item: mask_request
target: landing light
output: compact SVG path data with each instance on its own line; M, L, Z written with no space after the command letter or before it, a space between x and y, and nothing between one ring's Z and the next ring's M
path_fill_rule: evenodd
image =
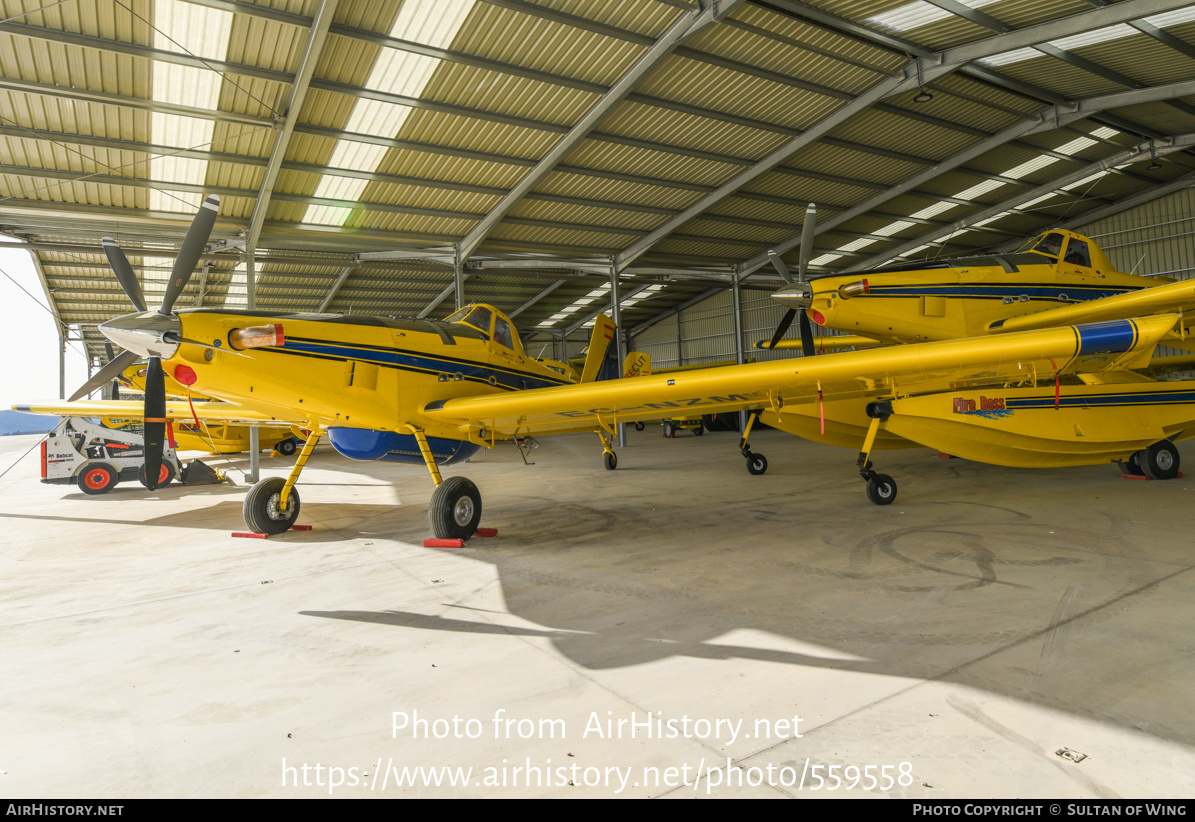
M865 295L869 293L869 284L867 279L863 279L859 281L842 286L838 289L838 293L841 298L846 299L856 296Z
M241 328L232 330L229 335L229 340L233 347L239 349L273 346L282 347L285 341L282 324L270 324L270 325Z

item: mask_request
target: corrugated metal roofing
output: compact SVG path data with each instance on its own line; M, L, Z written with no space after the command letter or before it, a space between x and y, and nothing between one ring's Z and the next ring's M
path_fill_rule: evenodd
M687 10L658 0L459 0L460 21L433 38L434 25L394 26L415 8L405 0L341 0L274 184L259 246L258 297L262 307L314 309L346 268L352 271L330 305L380 313L419 313L453 280L449 266L400 260L362 264L355 253L401 249L444 255L501 204L500 218L481 238L471 260L556 260L557 270L493 269L466 283L466 294L514 311L559 279L567 280L517 318L526 330L584 296L602 276L577 280L569 264L617 255L662 230L625 271L692 271L743 263L799 232L805 202L819 203L819 224L939 165L921 184L817 236L818 252L842 254L830 271L949 226L988 205L1007 203L1014 212L952 236L951 243L978 246L1046 226L1162 184L1195 168L1192 152L1170 153L1153 172L1143 161L1017 211L1017 193L1141 142L1195 131L1195 94L1162 101L1137 100L1059 129L1018 137L951 169L951 157L1057 102L1195 80L1195 20L1169 24L1162 39L1134 29L1126 37L1069 39L1032 59L971 65L923 84L933 99L914 103L915 88L844 117L838 113L857 96L900 72L910 57L996 38L993 26L1021 29L1093 12L1080 0L997 0L966 20L943 6L887 0L748 0L659 58L519 199L504 200ZM0 30L0 231L34 242L58 311L67 323L93 323L126 309L96 244L100 235L116 236L134 256L142 243L162 243L171 255L190 221L178 203L206 191L223 197L213 241L242 240L257 205L319 0L190 1L231 22L215 66L226 68L212 113L154 101L155 68L189 60L156 52L155 13L183 0L75 0L39 11L36 0L9 1ZM399 54L429 71L414 107L397 109L372 76L378 60ZM206 305L244 299L244 275L233 271L239 251L219 251L204 284ZM212 122L200 144L166 150L157 111ZM654 281L672 284L627 311L649 317L702 292L659 273ZM746 183L729 183L827 120L833 126ZM1034 165L1036 158L1102 126L1114 132L1064 159ZM189 157L203 173L196 183L162 178L161 155ZM361 114L369 98L401 124L382 136ZM143 269L154 294L166 277L168 262ZM716 191L701 215L677 216ZM97 356L103 343L85 324L82 333ZM369 147L354 155L337 146ZM1021 184L1004 179L1018 168ZM449 298L432 315L452 310Z

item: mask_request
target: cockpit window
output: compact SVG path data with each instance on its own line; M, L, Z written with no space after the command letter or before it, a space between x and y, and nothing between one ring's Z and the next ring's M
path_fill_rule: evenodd
M479 306L462 308L447 318L447 322L465 323L479 329L488 336L492 314L489 309Z
M1090 256L1087 243L1083 241L1072 238L1069 242L1064 261L1066 263L1087 267L1091 266Z
M1060 234L1056 233L1048 233L1031 250L1056 257L1060 254L1064 237Z
M514 349L510 325L503 317L497 317L495 321L495 325L493 338L496 343L510 349Z

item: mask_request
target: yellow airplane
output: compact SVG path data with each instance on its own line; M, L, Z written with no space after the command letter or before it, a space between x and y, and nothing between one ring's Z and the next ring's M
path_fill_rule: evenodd
M1195 305L1195 282L1136 276L1117 271L1095 241L1074 232L1058 229L1039 234L1013 253L897 264L861 273L823 277L806 282L803 275L772 295L790 308L772 340L756 342L756 348L803 348L808 355L818 348L872 347L885 344L921 342L1090 322L1178 310ZM781 340L798 311L801 319L799 340ZM809 321L847 336L813 338ZM1166 344L1187 348L1186 328L1180 325ZM777 256L772 259L786 279L792 280Z
M277 421L302 425L311 431L289 477L261 480L246 495L243 514L250 529L268 534L288 530L300 513L296 482L316 442L325 435L339 452L354 459L424 463L437 486L428 511L437 538L472 536L481 517L481 494L467 477L440 478L439 468L506 439L569 431L597 431L607 469L618 465L611 444L615 424L656 418L744 410L776 427L860 450L858 468L873 503L888 504L897 496L893 478L876 472L869 458L873 449L915 443L979 460L1009 465L1075 465L1127 459L1136 454L1145 471L1160 478L1176 474L1179 456L1171 441L1195 432L1195 383L1132 382L1122 376L1141 366L1180 320L1176 313L842 353L835 355L657 374L639 366L638 376L596 381L614 326L600 317L579 383L559 365L528 358L508 317L489 305L466 306L442 322L342 315L282 314L212 309L171 311L203 247L202 212L186 238L161 309L118 317L100 326L104 334L136 356L148 356L145 421L166 417L164 382L167 373L184 386ZM104 244L127 294L137 284L119 248ZM763 473L767 461L746 447L749 428L740 444L752 473ZM158 446L146 435L147 463ZM219 200L210 196L205 206L213 215Z

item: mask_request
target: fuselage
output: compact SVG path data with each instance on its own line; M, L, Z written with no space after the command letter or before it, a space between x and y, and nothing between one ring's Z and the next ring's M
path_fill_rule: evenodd
M510 321L490 306L471 306L452 322L329 314L271 314L247 311L204 309L177 312L181 337L210 347L184 343L163 364L167 373L196 391L311 428L326 430L333 445L350 458L423 462L408 425L423 430L439 463L464 458L477 450L477 437L420 416L420 408L434 400L568 384L574 380L565 366L527 357ZM244 329L278 326L278 343L248 347L236 345Z
M889 342L910 343L975 336L988 333L990 324L1013 317L1047 310L1068 304L1127 293L1159 284L1159 280L1117 272L1094 241L1072 232L1057 230L1035 237L1020 252L932 262L915 262L846 275L816 279L812 283L812 299L805 304L811 321L846 334L857 334Z

